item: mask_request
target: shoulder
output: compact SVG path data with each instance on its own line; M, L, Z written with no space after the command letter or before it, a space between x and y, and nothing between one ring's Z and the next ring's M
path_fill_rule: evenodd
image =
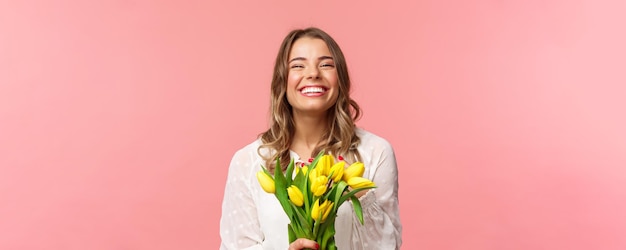
M393 148L389 141L382 137L369 131L365 130L361 128L357 128L356 131L357 136L360 138L361 142L359 145L359 149L370 151L372 150L377 151L381 150L386 151L391 153L393 152Z
M250 143L239 149L234 153L233 158L237 158L244 157L251 155L257 155L258 149L261 144L261 139L256 139L256 140Z
M362 129L358 129L356 134L360 137L361 141L357 148L359 152L362 162L367 166L363 176L367 176L367 178L373 180L376 178L383 178L383 176L389 176L393 177L397 171L397 165L394 151L392 146L388 140L371 132ZM390 175L379 175L382 173L387 173Z
M231 170L240 171L244 171L245 168L253 168L259 161L260 163L260 158L258 150L262 140L258 139L250 143L239 149L233 154L230 165L231 165ZM248 170L254 170L250 169Z

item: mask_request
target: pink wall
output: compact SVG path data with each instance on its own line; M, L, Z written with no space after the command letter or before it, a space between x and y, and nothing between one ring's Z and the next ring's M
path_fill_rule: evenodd
M97 1L0 1L0 249L216 249L219 243L218 225L223 187L231 155L265 129L272 62L282 38L290 28L317 25L332 34L344 48L356 87L354 94L366 112L359 125L389 139L395 147L400 169L401 214L404 227L404 249L626 249L626 100L625 1L420 1L347 4L342 1L301 2L283 1L220 1L216 3L205 1Z

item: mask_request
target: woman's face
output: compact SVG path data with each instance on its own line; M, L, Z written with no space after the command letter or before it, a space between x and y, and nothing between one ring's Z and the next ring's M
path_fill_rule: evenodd
M288 101L293 108L293 113L323 114L336 103L338 96L338 78L333 57L324 41L320 39L304 37L296 40L292 46L288 59L288 69L287 88L286 93Z

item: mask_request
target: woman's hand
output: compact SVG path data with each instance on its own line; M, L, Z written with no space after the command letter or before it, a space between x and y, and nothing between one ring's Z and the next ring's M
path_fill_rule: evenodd
M367 190L358 191L360 192L355 193L355 197L358 198L359 198L366 194L369 190L370 189L365 189Z
M289 245L289 249L287 250L299 250L307 248L312 249L317 249L319 248L319 244L314 241L308 239L302 238L298 238L300 239L297 239Z

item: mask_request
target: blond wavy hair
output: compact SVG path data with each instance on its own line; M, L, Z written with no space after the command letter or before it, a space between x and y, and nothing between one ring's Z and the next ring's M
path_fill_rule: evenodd
M275 61L275 65L271 85L271 104L269 129L260 135L262 143L258 150L259 155L263 157L269 170L273 172L275 167L276 159L280 159L282 169L285 170L290 160L290 147L295 131L292 108L287 99L286 95L288 71L288 60L292 46L297 39L305 37L321 39L326 43L333 57L338 76L338 98L335 104L327 111L328 123L321 141L313 151L312 156L316 155L323 150L326 153L330 153L336 156L343 156L346 161L360 161L360 156L357 150L357 146L360 142L360 138L356 134L356 128L355 121L361 117L361 110L359 106L350 96L351 84L345 58L339 46L332 37L320 29L313 27L309 28L293 30L284 38ZM269 149L269 154L262 154L261 149Z

